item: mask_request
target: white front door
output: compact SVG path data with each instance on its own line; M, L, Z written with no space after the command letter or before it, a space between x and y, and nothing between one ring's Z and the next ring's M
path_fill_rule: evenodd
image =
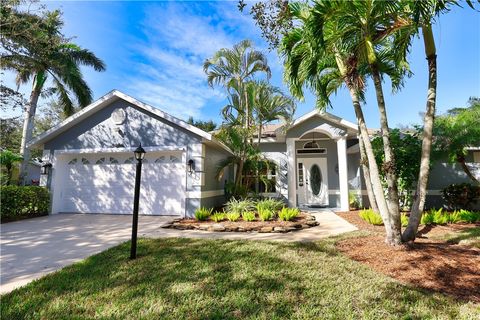
M326 158L308 158L306 159L302 159L303 167L304 172L305 170L305 184L303 189L304 193L304 197L305 205L310 206L325 206L329 204L328 197L328 183L327 160Z

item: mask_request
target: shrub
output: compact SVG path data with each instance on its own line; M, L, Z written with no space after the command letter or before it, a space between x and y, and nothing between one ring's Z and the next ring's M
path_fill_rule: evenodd
M471 223L480 222L480 212L475 212L462 209L463 210L458 211L459 219L459 221L464 222Z
M267 221L272 219L274 215L273 211L269 209L263 208L259 208L258 210L258 214L261 221Z
M404 228L405 227L408 225L409 218L404 214L402 214L401 217L401 224Z
M299 215L300 212L298 208L287 208L285 207L281 209L278 215L280 220L285 221L290 221L292 220Z
M445 213L441 207L440 209L436 210L433 209L433 222L436 224L447 224L448 222L448 215L446 212Z
M50 203L50 196L48 191L46 188L37 186L0 186L0 216L2 222L16 220L30 217L34 217L48 214Z
M480 186L475 186L466 182L461 184L453 184L449 186L442 190L442 196L445 201L450 209L458 210L459 209L469 209L480 197Z
M208 209L203 207L199 207L201 208L196 209L194 214L196 220L203 221L207 219L207 218L211 216L213 209L214 208Z
M261 200L257 202L256 207L258 211L265 209L270 211L275 212L283 208L285 205L283 201L279 199L270 198L266 198L268 199Z
M254 210L255 206L253 201L248 199L242 200L231 199L225 206L225 210L228 212L239 212L237 213L243 214L244 212Z
M369 223L373 225L383 225L383 221L380 215L371 209L365 209L360 211L359 216L364 220Z
M211 220L213 220L215 222L219 222L224 220L225 218L225 214L220 212L218 212L216 213L211 216Z
M426 225L433 224L434 222L434 214L435 210L428 210L430 211L425 211L422 215L420 223Z
M353 191L349 191L349 206L350 210L356 210L360 208L360 203L358 195Z
M256 217L256 216L255 212L250 211L246 211L242 213L242 217L244 221L254 221Z
M229 212L226 214L226 218L230 221L233 222L237 221L240 217L240 214L237 212Z

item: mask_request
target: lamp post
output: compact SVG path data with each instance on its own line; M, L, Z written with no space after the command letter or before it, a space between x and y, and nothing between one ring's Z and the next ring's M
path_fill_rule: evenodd
M145 156L146 152L140 144L138 148L134 152L135 158L137 161L135 181L134 201L133 212L132 236L131 243L131 248L130 259L136 259L137 238L138 220L139 199L140 195L141 171L142 166L142 162Z

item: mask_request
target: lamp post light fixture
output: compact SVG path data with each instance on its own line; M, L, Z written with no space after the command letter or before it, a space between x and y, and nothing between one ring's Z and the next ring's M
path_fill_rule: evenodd
M188 162L188 171L189 173L193 173L195 169L195 164L193 159L190 159Z
M131 242L131 248L130 259L136 259L137 240L138 220L139 201L140 193L141 176L142 162L145 156L146 152L140 144L138 148L134 151L135 158L137 161L135 180L134 202L133 211L132 235Z
M44 175L48 175L50 171L51 167L52 169L52 164L48 162L44 164L42 164L41 169L41 174Z

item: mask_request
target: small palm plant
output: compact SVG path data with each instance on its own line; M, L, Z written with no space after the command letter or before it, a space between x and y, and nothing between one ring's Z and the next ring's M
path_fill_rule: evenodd
M18 162L20 162L24 159L21 155L14 153L9 150L5 150L0 152L0 164L6 168L7 174L7 178L5 184L8 185L11 183L12 174L13 166Z

